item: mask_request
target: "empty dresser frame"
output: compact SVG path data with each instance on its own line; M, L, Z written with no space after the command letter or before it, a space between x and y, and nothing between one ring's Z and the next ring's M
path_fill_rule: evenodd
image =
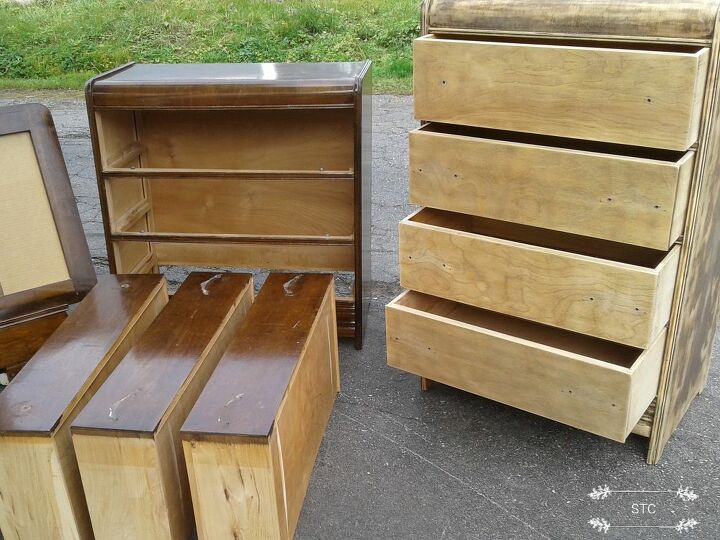
M299 517L317 453L339 388L339 373L333 281L330 275L271 274L182 428L183 444L187 462L198 533L200 540L247 538L292 538Z
M370 62L291 64L125 65L89 81L86 96L111 271L125 273L155 271L166 265L344 272L355 275L351 294L338 298L339 335L354 337L357 349L362 345L363 320L367 311L367 284L370 280L371 100Z
M426 0L423 10L423 35L414 46L415 116L426 124L410 134L410 201L425 207L400 223L400 272L402 285L409 289L387 306L388 364L622 442L632 431L650 437L648 462L657 463L668 439L706 381L717 317L720 282L720 135L717 80L720 57L717 1L695 0L681 4L654 0L595 2Z
M0 369L13 376L65 319L68 305L80 301L96 282L95 274L52 118L48 109L38 103L0 107L0 223Z
M193 517L179 434L180 426L209 377L229 340L250 306L253 296L252 277L248 274L191 273L141 339L129 352L72 424L71 431L95 537L99 539L123 538L146 539L188 539L192 533Z
M32 540L42 538L91 540L93 535L70 433L70 425L85 404L154 319L168 300L164 278L158 275L104 276L92 290L44 344L18 375L0 395L0 529L5 540Z

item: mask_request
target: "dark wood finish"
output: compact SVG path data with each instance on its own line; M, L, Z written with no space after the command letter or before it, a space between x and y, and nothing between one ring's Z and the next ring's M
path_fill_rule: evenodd
M355 288L351 313L347 305L337 307L340 335L353 337L356 348L361 348L363 330L369 303L370 266L371 130L372 123L371 62L289 64L147 65L131 63L94 78L86 85L86 98L109 261L111 271L140 271L163 264L157 242L226 243L254 244L252 249L262 250L267 244L298 245L354 245ZM188 235L181 231L158 233L154 223L151 178L189 179L220 178L235 182L248 178L284 179L323 178L354 181L354 219L352 236L307 236L246 234ZM317 121L337 123L345 113L352 119L353 150L347 165L342 156L329 160L321 153L300 164L314 170L297 170L297 159L287 160L287 172L280 163L261 171L249 162L246 169L230 169L236 162L213 165L209 156L193 158L168 144L168 155L159 158L143 147L143 135L151 132L158 138L158 122L169 115L206 113L221 114L217 109L227 110L227 114L253 115L269 109L265 114L279 115L318 114ZM108 181L142 181L146 200L133 207L143 214L130 212L129 217L133 222L121 221L123 230L112 230ZM128 140L119 158L103 155L101 115L133 111L133 140ZM132 249L139 250L142 242L148 242L149 255L126 267L117 258L125 260L115 249L132 240ZM313 268L336 271L348 270L329 263L309 265L307 261L315 255L297 253L299 263L270 269L285 270ZM304 122L304 117L291 116L293 127ZM169 168L157 167L153 160L158 160ZM254 154L240 160L254 162ZM339 146L339 139L324 137ZM305 155L293 146L299 157ZM348 111L326 111L340 108Z
M152 436L159 424L195 367L198 359L235 305L252 285L252 277L248 274L192 272L187 278L137 344L130 351L76 419L71 427L72 433L90 433L104 431L120 434Z
M354 316L355 330L355 348L359 351L362 347L364 330L369 310L371 283L371 218L372 196L372 78L369 62L357 80L355 132L355 168L357 176L355 197L357 201L355 205L356 271L354 289L355 312Z
M320 274L271 274L267 279L246 318L237 330L235 338L230 344L182 428L182 432L192 438L192 434L235 435L266 438L270 435L277 412L328 288L332 283L332 276ZM237 402L239 406L233 407L230 415L227 403ZM223 411L222 421L218 422L218 411ZM242 400L232 400L237 395L242 395Z
M65 259L70 279L65 281L11 294L0 296L0 327L19 317L51 308L58 308L70 303L78 302L96 284L96 278L68 175L50 111L39 103L0 107L0 136L23 132L29 132ZM28 260L28 265L32 265L33 261Z
M162 283L164 278L158 275L125 276L104 276L72 313L70 317L55 331L25 367L0 395L0 433L24 435L40 434L47 435L52 433L62 421L69 405L79 399L91 376L95 373L98 363Z
M294 107L353 107L355 80L357 73L363 69L363 63L340 63L278 64L178 64L152 65L135 64L109 77L102 77L92 85L93 105L100 107L160 108L171 107L181 108Z
M53 313L34 319L17 323L0 329L0 370L5 370L10 376L14 376L19 370L37 351L57 328L67 317L66 311L62 309Z

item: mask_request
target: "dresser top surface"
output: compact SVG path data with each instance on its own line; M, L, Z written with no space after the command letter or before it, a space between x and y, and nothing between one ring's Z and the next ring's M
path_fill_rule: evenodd
M590 37L618 39L681 42L710 41L714 34L720 0L688 0L680 1L658 0L542 0L426 0L424 15L428 32L443 33L557 35L582 35Z
M100 75L89 82L87 89L88 100L96 106L134 108L257 107L315 106L319 105L352 106L356 95L361 91L359 81L363 80L370 67L370 61L361 62L222 64L129 64Z
M113 74L101 80L98 84L109 85L170 84L207 85L222 84L247 85L299 85L311 83L315 85L335 87L339 85L353 86L356 77L361 76L366 66L366 62L326 62L324 63L253 63L201 64L133 64L128 68Z

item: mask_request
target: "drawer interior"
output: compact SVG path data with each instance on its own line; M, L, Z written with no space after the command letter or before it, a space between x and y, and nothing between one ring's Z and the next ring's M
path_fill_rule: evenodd
M678 163L687 158L688 152L626 145L581 139L576 139L546 135L458 125L435 122L427 124L416 130L416 132L466 137L529 145L601 154L612 155L672 163Z
M651 269L657 268L667 256L667 252L567 233L463 214L429 208L425 208L408 218L408 222L417 223L506 240L535 246L593 257Z
M439 317L474 327L479 327L505 335L513 339L522 340L587 357L630 370L643 353L642 349L632 347L557 328L459 303L414 291L408 291L393 301L391 305L401 306L421 312L423 315Z
M480 36L436 33L423 36L417 39L424 41L449 40L463 42L480 42L537 45L542 46L587 48L600 49L639 50L644 51L671 52L689 54L696 54L704 48L694 45L666 43L609 41L593 39L549 38L543 37L536 38L521 36L496 36L486 35Z

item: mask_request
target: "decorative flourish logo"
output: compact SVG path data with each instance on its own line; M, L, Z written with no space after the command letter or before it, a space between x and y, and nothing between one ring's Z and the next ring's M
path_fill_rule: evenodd
M695 493L691 487L684 487L680 486L677 490L615 490L606 485L595 487L587 496L594 500L606 500L611 494L630 493L666 493L671 494L685 502L695 501L699 496Z
M606 519L602 518L593 518L587 522L590 524L593 529L603 533L607 533L611 526L611 525Z
M610 529L633 528L646 528L669 529L673 529L681 534L692 530L700 523L693 518L680 520L677 524L673 525L613 525L604 518L592 518L587 523L595 530L602 533L607 533Z

